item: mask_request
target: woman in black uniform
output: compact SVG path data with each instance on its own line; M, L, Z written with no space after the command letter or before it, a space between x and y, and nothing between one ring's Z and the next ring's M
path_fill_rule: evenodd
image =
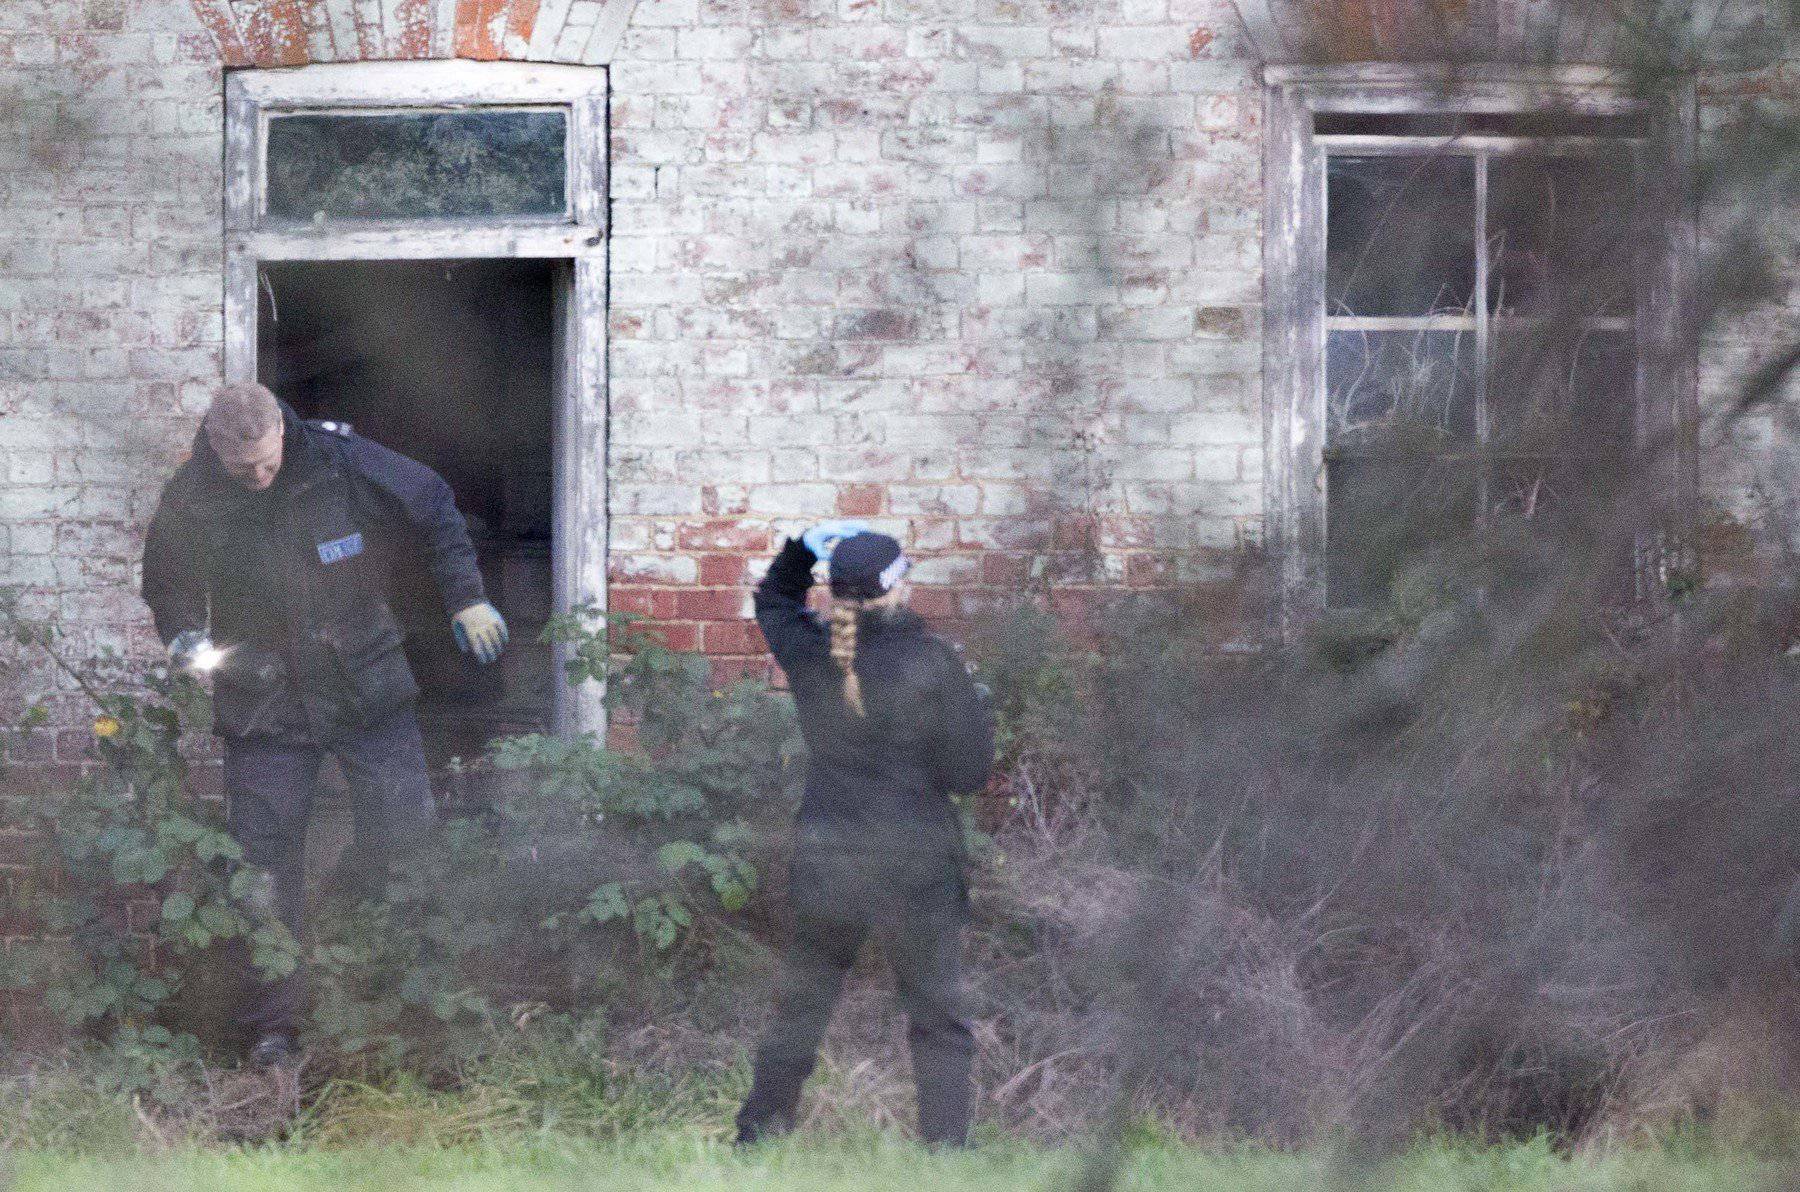
M752 1090L736 1121L740 1143L789 1131L845 975L869 934L879 937L896 972L899 998L908 1017L921 1135L929 1144L965 1144L970 1118L972 1039L963 1011L960 950L968 903L960 817L947 795L975 791L987 783L994 749L992 715L955 651L906 606L908 562L896 540L855 522L827 522L787 541L755 595L756 620L792 690L809 754L808 778L797 824L790 887L795 932L772 1019L756 1055ZM827 560L833 599L828 621L806 607L814 563Z

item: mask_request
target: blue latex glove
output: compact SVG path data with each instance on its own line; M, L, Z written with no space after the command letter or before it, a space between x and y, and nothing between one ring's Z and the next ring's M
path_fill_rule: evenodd
M802 542L815 556L819 561L828 563L832 553L839 543L858 534L868 532L870 528L865 522L857 520L832 520L816 524L802 534Z
M452 629L459 649L465 653L472 653L480 664L487 665L499 657L509 639L507 626L499 611L490 603L484 601L464 609L452 617Z

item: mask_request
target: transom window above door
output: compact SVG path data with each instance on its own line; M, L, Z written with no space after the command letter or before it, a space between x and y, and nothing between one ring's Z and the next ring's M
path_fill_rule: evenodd
M261 259L318 259L343 242L351 255L412 258L434 256L446 234L491 256L576 256L601 243L604 234L607 137L604 72L584 66L451 62L326 64L287 71L237 72L227 76L227 233L257 239L251 250ZM382 238L379 254L370 237Z

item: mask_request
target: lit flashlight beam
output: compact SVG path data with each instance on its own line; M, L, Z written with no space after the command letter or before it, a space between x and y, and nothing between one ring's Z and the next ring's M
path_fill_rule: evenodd
M225 650L209 644L201 647L196 652L191 664L193 670L204 673L211 672L221 665L225 658Z

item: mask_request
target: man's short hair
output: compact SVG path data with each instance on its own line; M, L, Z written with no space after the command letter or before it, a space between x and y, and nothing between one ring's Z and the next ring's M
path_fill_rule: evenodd
M282 425L282 414L275 395L265 386L254 382L225 383L217 392L202 421L210 444L221 457L239 455Z

